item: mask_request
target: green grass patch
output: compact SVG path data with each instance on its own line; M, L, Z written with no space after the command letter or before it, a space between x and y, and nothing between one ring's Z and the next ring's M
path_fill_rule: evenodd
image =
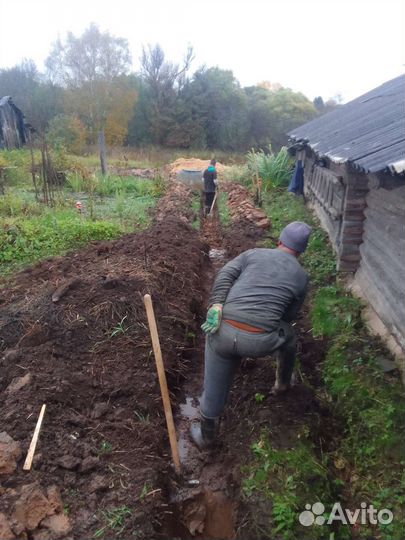
M3 221L0 233L0 270L4 273L9 273L13 270L48 257L64 253L69 250L83 246L92 240L106 240L115 238L121 234L121 230L118 225L104 221L94 221L82 220L75 211L63 210L55 212L50 210L41 216L16 218Z
M361 327L361 310L362 306L359 300L346 291L341 287L333 285L321 288L315 294L311 313L312 327L312 332L315 337L332 337L341 334L345 334Z
M385 375L377 359L387 357L386 349L376 339L370 338L363 328L360 332L353 329L344 333L335 332L335 337L326 357L323 369L325 385L331 399L331 410L334 415L341 418L346 430L341 435L337 453L343 466L341 473L343 478L350 476L351 480L345 487L343 497L358 507L363 501L379 509L388 508L394 513L393 523L378 526L378 537L385 540L396 540L405 536L405 495L404 486L405 446L404 442L405 422L405 407L402 384L396 375ZM365 527L362 531L364 535L377 533L369 527Z
M306 502L322 501L325 505L333 501L326 463L322 463L315 455L312 443L306 439L307 434L303 431L300 435L300 439L294 448L277 449L272 444L267 433L263 432L259 441L251 445L254 456L253 462L244 469L245 479L243 485L243 491L246 498L254 502L258 495L268 501L271 508L268 527L261 532L264 538L281 538L285 540L300 538L307 539L328 538L328 525L313 527L309 530L301 526L298 520L299 514L304 510Z
M221 224L221 225L226 227L227 226L231 223L231 216L229 210L229 208L227 203L228 199L228 195L226 192L222 192L220 191L217 199L218 203L218 207Z

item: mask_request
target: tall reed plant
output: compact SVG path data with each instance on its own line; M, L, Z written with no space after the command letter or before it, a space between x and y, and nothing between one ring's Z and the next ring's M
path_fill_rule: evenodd
M274 154L270 144L267 153L263 150L256 152L253 149L247 153L247 161L250 175L255 178L258 176L262 181L262 187L263 191L267 191L273 187L277 187L288 186L293 171L294 161L289 155L286 147L282 147L278 153Z

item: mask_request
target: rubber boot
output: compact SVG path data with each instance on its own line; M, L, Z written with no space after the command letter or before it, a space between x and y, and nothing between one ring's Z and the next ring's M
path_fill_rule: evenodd
M190 430L191 439L195 443L197 447L201 450L211 447L215 442L217 438L218 431L219 425L219 418L207 418L202 415L199 422L195 421L191 423Z

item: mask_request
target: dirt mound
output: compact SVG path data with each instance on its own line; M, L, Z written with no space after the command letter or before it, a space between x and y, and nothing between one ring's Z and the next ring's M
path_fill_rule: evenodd
M168 165L166 170L169 176L172 178L176 177L177 173L182 170L200 170L202 171L206 169L210 163L210 160L205 160L194 158L179 158L172 163ZM216 168L219 175L225 171L228 167L218 162L216 164Z
M257 228L265 230L269 230L271 227L271 223L266 214L262 209L256 207L247 188L239 184L232 182L221 184L221 189L228 193L228 205L231 216L234 221L243 220L250 222Z
M41 404L46 403L47 409L33 466L28 482L37 482L40 490L55 484L60 490L75 538L92 536L96 530L105 528L105 535L112 534L100 510L108 508L131 508L124 524L146 536L153 536L158 525L153 514L145 518L151 507L158 508L162 498L161 487L169 461L164 418L142 295L149 292L152 296L171 390L175 390L190 367L190 358L201 307L200 276L206 262L207 249L185 218L189 205L189 190L175 187L158 206L159 220L145 232L127 235L114 242L98 242L85 249L40 263L17 275L13 286L0 291L0 337L3 350L0 404L2 429L21 445L23 458L27 451ZM17 470L4 476L4 485L10 496L27 484L27 473L23 473L20 460ZM0 508L15 535L30 530L20 519L17 525L12 520L13 505L7 504L7 497L1 497ZM43 517L56 527L54 517ZM52 537L63 538L65 531Z

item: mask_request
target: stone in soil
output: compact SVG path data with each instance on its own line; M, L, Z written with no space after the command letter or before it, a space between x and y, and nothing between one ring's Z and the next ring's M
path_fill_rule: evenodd
M21 455L21 447L20 443L16 441L5 432L0 432L0 475L10 474L16 470L17 466L17 462Z

